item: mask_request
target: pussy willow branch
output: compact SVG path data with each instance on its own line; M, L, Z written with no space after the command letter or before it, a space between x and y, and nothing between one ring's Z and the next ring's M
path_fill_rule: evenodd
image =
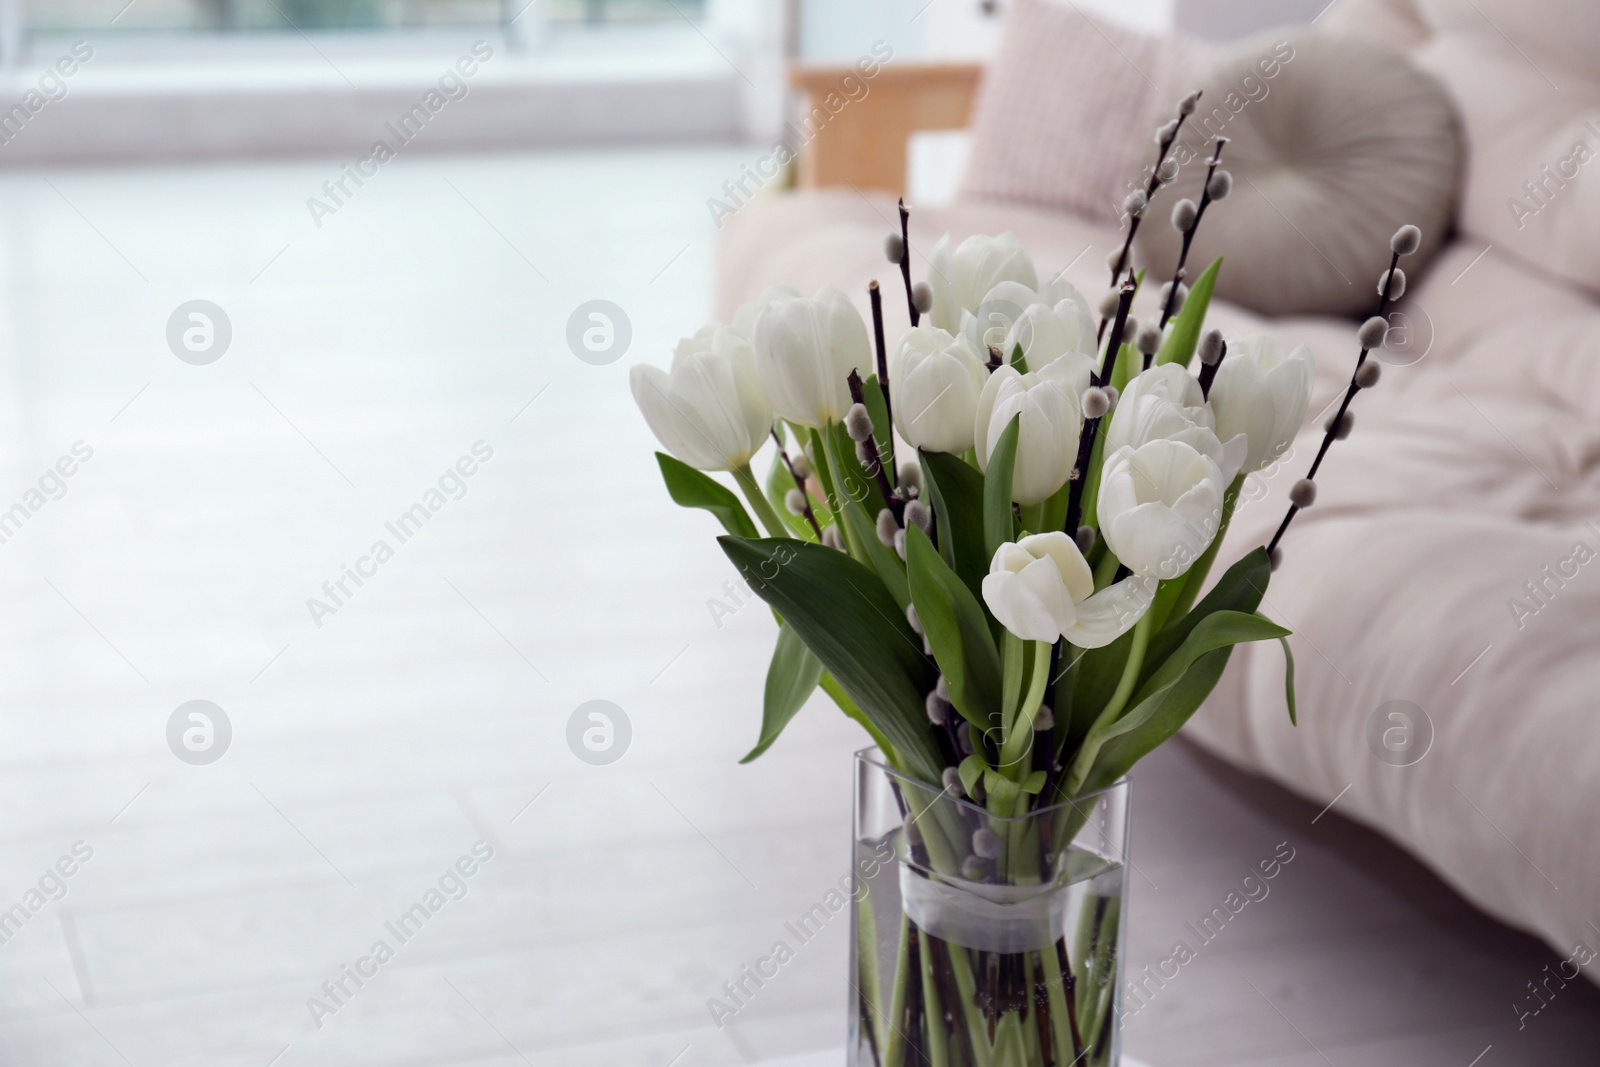
M1368 357L1369 349L1362 347L1348 386L1338 410L1326 425L1323 440L1305 478L1314 480L1322 462L1336 436L1339 427L1354 397L1362 389L1357 380L1357 376ZM1375 315L1383 318L1390 304L1390 292L1395 286L1395 274L1401 255L1397 250L1392 255L1388 272L1384 276L1385 286ZM1275 550L1287 529L1300 508L1292 502L1285 516L1267 547L1269 555Z
M1228 142L1228 138L1220 137L1216 140L1213 156L1208 160L1208 168L1201 196L1193 223L1183 235L1181 251L1159 322L1160 327L1164 329L1172 317L1178 289L1186 274L1186 265L1194 237L1209 205L1212 201L1210 190L1212 178L1220 162L1223 149ZM1152 357L1146 356L1146 369Z
M1069 536L1075 536L1082 516L1082 500L1095 438L1101 418L1085 418L1081 432L1077 457L1070 477L1069 503L1064 528ZM1101 371L1097 374L1091 373L1091 386L1103 386L1112 379L1130 308L1136 289L1131 269L1120 291L1118 308Z
M876 438L873 434L860 444L867 455L866 465L870 467L888 506L899 520L903 503L899 502L884 472L884 466L877 444ZM865 406L864 393L864 385L857 370L852 369L847 379L848 386L853 402Z
M774 427L770 432L777 448L778 454L794 482L796 489L800 492L804 505L803 514L812 527L820 543L822 536L822 531L811 506L809 493L803 480L796 471Z
M1162 184L1159 173L1188 116L1180 108L1176 125L1171 134L1160 143L1158 156L1144 191L1148 205ZM1116 262L1111 271L1111 283L1114 287L1126 267L1132 243L1141 221L1141 216L1131 216L1129 229ZM1097 331L1097 341L1103 339L1108 319L1102 318ZM1197 91L1195 97L1197 101L1200 95Z
M898 202L898 211L901 229L901 252L899 264L904 286L911 326L915 327L919 324L920 314L915 305L910 265L910 248L908 232L908 223L909 213L902 198Z
M877 280L869 282L869 294L874 331L878 380L885 406L886 419L892 435L893 431L892 405L887 364L887 357L883 319L881 291ZM891 484L898 485L896 466L891 462L888 476Z

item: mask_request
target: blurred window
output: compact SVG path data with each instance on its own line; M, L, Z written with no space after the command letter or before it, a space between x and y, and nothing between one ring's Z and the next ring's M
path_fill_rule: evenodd
M498 24L518 14L524 3L505 0L24 0L27 27L34 33L64 33L85 30L242 33L305 30L382 30ZM704 16L704 0L542 0L549 22L603 24Z

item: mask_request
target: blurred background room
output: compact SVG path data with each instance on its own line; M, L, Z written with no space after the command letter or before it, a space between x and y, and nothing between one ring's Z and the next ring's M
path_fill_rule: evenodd
M844 1062L848 917L792 937L849 870L853 723L816 697L755 766L772 616L707 541L714 523L672 506L628 388L628 366L667 363L679 338L789 280L808 293L830 279L863 303L868 278L894 279L882 241L909 203L915 271L943 234L1009 231L1096 300L1119 242L1117 201L1148 158L1157 114L1213 66L1284 37L1306 58L1273 91L1319 96L1317 34L1383 39L1443 82L1449 139L1436 257L1386 374L1449 366L1516 309L1549 328L1537 351L1570 354L1591 334L1590 175L1545 182L1570 145L1492 151L1474 112L1494 94L1439 74L1468 36L1505 61L1506 98L1572 101L1567 116L1600 118L1592 18L1572 2L1524 15L1488 0L0 0L0 1063L6 1067L719 1067ZM1595 1063L1600 989L1549 977L1581 938L1600 945L1594 732L1572 714L1502 761L1465 752L1474 728L1453 700L1474 686L1513 676L1526 700L1473 688L1487 709L1583 708L1593 689L1561 672L1582 662L1600 595L1580 584L1506 623L1506 599L1574 536L1510 543L1507 573L1448 600L1469 565L1377 569L1369 583L1286 570L1304 692L1298 734L1281 717L1281 669L1244 656L1189 739L1151 756L1137 776L1130 973L1157 968L1260 860L1293 862L1175 977L1143 978L1125 1047L1150 1067L1511 1067ZM1436 378L1428 409L1480 436L1458 440L1444 426L1393 431L1488 465L1427 483L1491 510L1552 524L1594 515L1587 370L1552 380L1563 415L1480 408L1469 377ZM1280 258L1340 273L1340 234L1314 149L1263 148L1238 170L1262 196L1225 205L1252 225L1242 263L1281 277ZM1315 410L1346 376L1361 312L1307 291L1256 301L1218 292L1232 323L1311 343L1320 361ZM1009 19L1066 18L1071 45L1102 61L1105 101L1068 84L1082 58L1024 48ZM1403 770L1365 739L1387 700L1414 701L1429 740ZM1527 199L1545 232L1572 232L1554 253L1505 230L1506 198ZM786 937L796 947L756 994L731 1001L726 989ZM1405 591L1413 621L1392 631L1369 623L1382 589ZM1588 60L1512 25L1528 18L1588 42ZM1256 135L1282 147L1289 123L1268 99ZM1532 781L1557 782L1566 800L1520 801Z

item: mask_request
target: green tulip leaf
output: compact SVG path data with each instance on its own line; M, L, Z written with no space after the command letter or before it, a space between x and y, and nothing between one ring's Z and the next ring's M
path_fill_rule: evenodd
M981 597L981 583L988 570L991 557L985 550L985 536L983 527L985 480L983 474L958 456L946 453L921 452L920 456L927 501L934 510L940 551L946 564L959 575L974 597Z
M732 536L754 538L759 532L736 494L704 473L665 453L657 452L656 455L664 482L673 501L683 507L703 509L711 513Z
M1013 417L991 453L984 481L983 515L985 543L985 573L989 563L1001 545L1014 540L1015 528L1012 495L1013 476L1020 429L1020 413Z
M1265 547L1259 547L1239 559L1218 581L1202 600L1183 616L1169 620L1152 640L1145 659L1141 682L1156 670L1186 639L1198 623L1213 612L1224 610L1246 613L1256 612L1269 585L1271 570L1270 562Z
M984 609L963 582L946 564L923 531L912 525L906 529L907 569L911 597L924 632L946 682L952 705L981 732L1000 723L1001 663Z
M781 626L765 684L763 718L759 743L739 762L748 764L764 753L774 742L816 689L824 673L822 665L789 626Z
M896 480L898 476L894 448L894 438L888 406L877 375L868 375L863 384L863 401L873 421L875 439L883 466L892 484L897 484Z
M1194 691L1199 684L1190 677L1190 668L1205 655L1241 643L1286 637L1291 632L1259 614L1220 610L1208 614L1191 628L1187 638L1138 687L1129 703L1130 707L1114 720L1092 728L1074 760L1073 781L1100 780L1095 772L1102 749L1112 739L1137 732L1162 713L1170 690L1184 685L1178 705L1188 707L1187 718L1209 693L1209 687L1202 692Z
M1176 363L1187 366L1191 361L1203 328L1214 286L1223 258L1219 256L1206 269L1191 288L1182 308L1173 319L1168 335L1156 360L1157 364Z
M1109 786L1127 774L1134 764L1177 733L1216 686L1231 656L1232 646L1226 646L1204 654L1192 663L1181 681L1152 698L1153 706L1144 712L1145 720L1141 727L1107 740L1100 748L1092 770L1080 789L1080 794L1089 794Z
M1296 694L1295 677L1295 661L1286 636L1279 639L1284 653L1286 662L1285 671L1286 702L1291 724L1297 726Z
M936 781L943 764L926 716L925 696L934 686L938 672L904 614L871 570L843 553L820 545L783 539L756 539L722 536L717 541L755 593L777 611L894 750L885 754L900 759L903 770L926 781Z

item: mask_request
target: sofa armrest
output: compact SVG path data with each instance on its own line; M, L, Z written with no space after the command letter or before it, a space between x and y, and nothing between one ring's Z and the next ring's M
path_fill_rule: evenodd
M983 66L969 62L886 66L869 81L863 81L854 67L795 64L789 71L789 85L801 95L802 110L794 125L802 143L799 152L799 183L806 187L845 185L906 193L907 145L911 134L920 130L962 128L967 127Z

